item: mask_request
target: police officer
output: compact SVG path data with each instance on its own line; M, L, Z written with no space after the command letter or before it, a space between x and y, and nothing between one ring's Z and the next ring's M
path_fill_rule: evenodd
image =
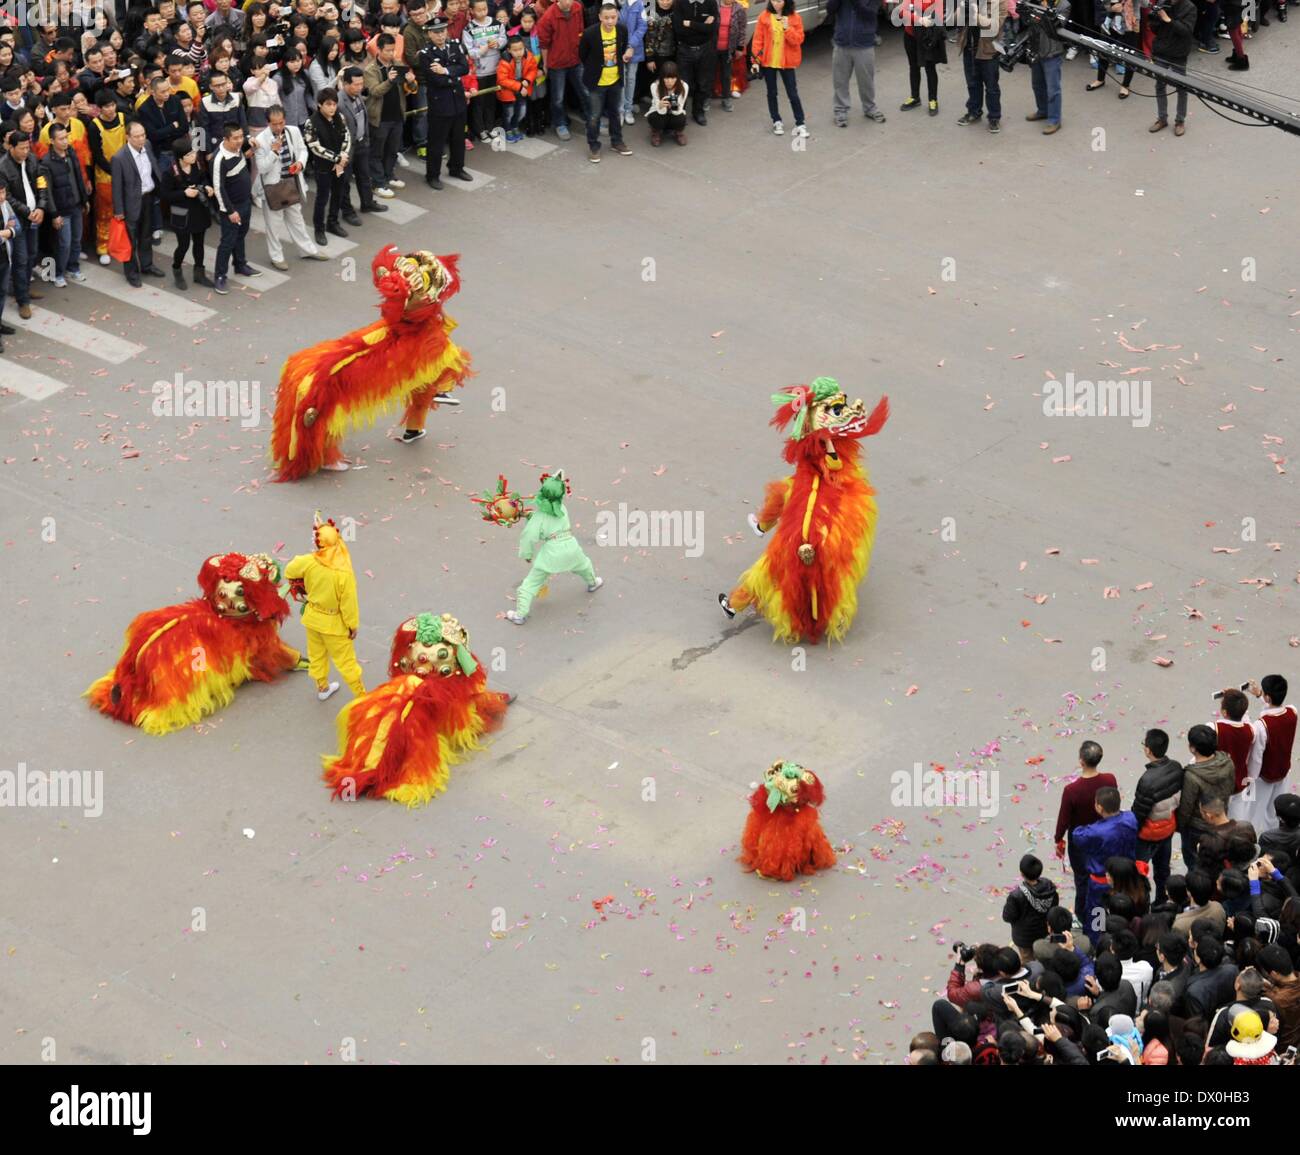
M450 145L448 176L465 181L474 179L464 170L467 102L462 80L469 71L469 61L461 44L448 38L448 21L436 18L428 24L430 42L416 57L416 70L428 95L428 138L426 158L426 183L436 191L444 188L439 178L444 147Z

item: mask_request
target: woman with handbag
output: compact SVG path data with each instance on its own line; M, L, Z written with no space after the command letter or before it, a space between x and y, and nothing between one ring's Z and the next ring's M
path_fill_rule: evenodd
M214 195L204 160L195 148L192 139L187 135L176 138L172 146L174 162L162 177L162 198L169 211L169 222L176 239L172 262L173 279L176 287L183 290L188 288L182 269L187 250L191 252L194 268L193 280L196 286L213 287L204 269L204 235L211 222L208 199Z
M910 96L899 108L906 111L920 107L920 76L923 66L926 74L928 111L929 116L937 116L939 109L937 95L938 82L937 65L947 62L943 9L938 5L938 0L903 0L898 9L900 21L904 29L904 42L908 63Z

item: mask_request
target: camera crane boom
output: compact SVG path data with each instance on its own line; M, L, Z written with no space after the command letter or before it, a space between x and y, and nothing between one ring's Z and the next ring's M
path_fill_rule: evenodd
M1210 78L1200 77L1193 78L1112 41L1075 30L1062 21L1054 10L1043 5L1021 1L1018 11L1031 22L1042 25L1052 37L1124 66L1142 75L1164 81L1170 86L1292 134L1300 135L1300 116Z

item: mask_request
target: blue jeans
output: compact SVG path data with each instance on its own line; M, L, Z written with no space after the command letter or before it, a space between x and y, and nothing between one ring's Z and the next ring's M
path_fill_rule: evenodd
M608 115L611 145L618 145L622 143L622 125L621 116L623 97L623 86L618 84L588 90L588 111L586 123L587 143L593 151L600 151L600 129L602 115Z
M970 116L981 116L986 101L989 121L999 121L1001 117L999 67L995 58L986 60L977 59L973 50L963 52L963 62L968 93L966 108Z
M26 305L30 303L30 284L33 267L38 253L38 242L39 226L20 221L15 221L16 229L12 242L11 273L13 294L19 305Z
M568 126L568 119L564 105L566 83L572 85L584 110L588 107L587 91L583 82L580 65L568 68L551 70L547 75L547 83L550 89L552 120L554 127Z
M1062 56L1058 55L1037 60L1032 65L1031 79L1038 112L1045 115L1049 124L1060 124L1062 112L1062 93L1061 82Z
M507 132L517 131L521 129L527 114L528 103L526 98L517 95L515 102L503 102L502 106L503 114L503 129Z
M633 61L625 64L624 69L622 110L625 115L633 113L635 102L636 79L638 68L638 62Z
M797 89L796 70L792 68L777 69L765 67L761 70L764 77L770 118L774 122L781 120L780 111L777 96L777 76L781 78L794 115L796 125L804 125L804 112Z
M79 271L79 264L83 223L83 211L79 206L70 210L62 215L62 224L57 234L56 275L63 278L68 271Z

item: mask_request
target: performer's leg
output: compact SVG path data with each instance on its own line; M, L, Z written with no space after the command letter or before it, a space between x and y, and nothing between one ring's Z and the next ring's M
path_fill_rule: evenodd
M325 444L323 464L327 466L332 465L337 465L345 459L339 446L339 442L335 440L330 440Z
M328 652L325 641L324 636L313 630L307 629L308 673L322 693L328 689Z
M356 697L365 694L362 671L355 655L352 639L344 635L327 635L325 641L330 657Z
M583 580L588 587L592 586L596 580L594 566L589 557L584 553L580 564L574 568L573 572Z
M436 396L434 383L421 388L410 396L404 419L404 428L409 431L424 431L426 418L430 406Z
M534 597L547 583L551 574L540 566L535 563L518 589L516 595L516 613L521 617L527 617L529 613Z

